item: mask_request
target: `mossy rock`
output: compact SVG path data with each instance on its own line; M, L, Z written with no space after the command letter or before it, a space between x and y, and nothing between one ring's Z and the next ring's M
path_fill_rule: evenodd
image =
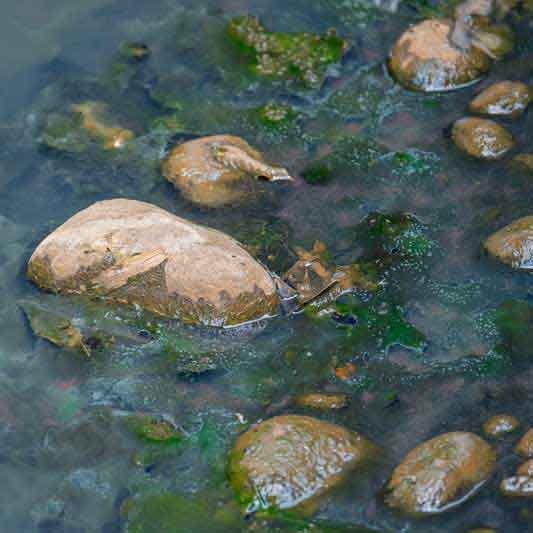
M529 360L533 355L533 307L524 301L513 300L509 300L502 303L497 311L496 322L502 339L505 350L511 355L514 360Z
M290 127L298 117L297 111L291 105L277 103L273 101L260 107L256 110L258 118L263 125L277 130L282 129L286 129Z
M127 429L137 437L142 440L152 443L178 443L182 440L183 436L179 430L175 428L173 424L163 419L157 418L147 415L133 415L126 418L125 423Z
M82 116L74 114L67 115L56 113L52 113L47 118L41 136L41 144L48 148L62 152L77 154L88 151L92 147L93 142L87 132L82 129Z
M348 47L347 43L332 30L321 36L305 32L293 33L272 32L266 29L261 23L257 17L247 15L234 18L228 25L228 35L243 55L249 59L249 66L254 74L277 79L293 80L311 88L320 87L324 82L329 65L340 62Z

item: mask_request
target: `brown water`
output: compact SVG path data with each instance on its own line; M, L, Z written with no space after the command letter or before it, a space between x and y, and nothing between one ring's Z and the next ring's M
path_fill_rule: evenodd
M459 154L445 133L450 123L463 115L476 87L444 95L424 96L404 91L391 80L383 63L396 37L420 15L410 4L391 14L360 1L140 0L50 0L38 6L29 0L7 1L0 22L4 44L0 53L0 299L0 528L1 532L126 531L124 503L163 489L232 513L234 499L223 474L228 450L243 426L272 415L291 412L311 414L360 431L383 447L380 463L345 483L320 509L315 518L347 528L366 527L380 531L461 532L484 524L509 533L531 530L530 503L506 500L497 493L500 479L513 473L520 460L511 453L518 434L495 444L500 456L496 474L471 501L442 516L419 520L394 514L383 505L379 493L393 468L411 447L446 430L469 430L480 434L483 422L494 413L510 412L527 428L533 417L533 373L526 342L520 358L493 350L502 341L495 320L497 307L506 299L531 300L531 277L494 264L481 253L480 244L493 230L531 211L533 175L511 168L508 159L494 164L472 161ZM258 240L275 251L270 268L281 270L295 261L294 246L311 247L316 238L324 241L339 265L355 259L362 252L355 228L371 212L414 214L424 245L409 259L389 269L384 299L399 305L406 319L426 337L428 345L423 352L396 345L387 349L382 334L357 336L331 319L317 320L305 315L277 318L261 329L227 334L167 324L164 337L142 344L125 340L87 361L34 336L19 304L32 297L57 310L69 305L39 293L24 277L25 264L38 241L74 213L98 200L115 197L142 198L186 218L224 230L245 242ZM237 209L211 211L191 206L159 177L158 160L173 140L214 133L239 134L297 177L296 184L267 187L261 202ZM322 32L333 25L354 47L320 90L302 91L285 84L251 79L224 41L224 26L233 15L255 13L273 30ZM118 118L138 136L132 151L114 156L96 150L67 154L45 148L40 140L46 118L86 99L107 101ZM189 435L181 445L161 453L124 430L123 416L136 411L171 417ZM514 53L495 66L485 83L510 78L533 83L533 19L524 15L513 20L518 37ZM317 414L291 405L290 399L301 391L346 392L352 401L346 410ZM281 132L257 124L250 110L272 100L293 105L300 118ZM155 132L149 125L165 112L149 95L163 85L180 104L181 133ZM333 150L345 157L326 185L307 184L301 175L312 160ZM249 531L251 521L187 518L187 508L174 531ZM130 74L120 69L119 44L131 40L147 42L153 55ZM522 151L533 151L533 113L508 124ZM197 375L184 366L183 359L196 360L207 353L213 369ZM350 362L357 366L358 374L352 381L340 381L332 369ZM263 525L265 531L304 531L302 524L277 522Z

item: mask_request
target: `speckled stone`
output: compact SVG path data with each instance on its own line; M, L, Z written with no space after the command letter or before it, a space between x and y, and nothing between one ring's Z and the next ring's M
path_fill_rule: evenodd
M491 417L483 426L484 433L488 436L494 437L498 437L516 430L520 424L518 420L514 416L502 414Z
M514 118L518 117L524 112L531 101L532 95L531 91L527 85L521 82L502 81L492 85L484 90L473 99L469 106L470 111L474 113L495 116L506 116Z

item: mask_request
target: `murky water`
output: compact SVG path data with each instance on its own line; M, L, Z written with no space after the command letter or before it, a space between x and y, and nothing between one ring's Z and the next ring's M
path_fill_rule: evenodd
M463 115L476 87L444 95L425 96L402 91L389 76L383 62L396 37L420 15L415 2L403 5L395 15L358 1L150 0L53 0L38 8L31 0L8 1L3 7L0 29L5 41L0 54L0 231L0 530L7 533L34 531L120 531L127 527L128 508L142 495L167 490L191 499L174 531L248 531L251 522L233 517L234 498L225 480L226 457L234 439L248 424L279 413L307 413L358 430L383 447L378 464L352 477L321 506L315 518L358 532L357 526L383 531L445 532L485 526L512 533L533 529L530 503L502 498L497 490L500 479L513 473L520 460L511 452L519 434L494 443L500 457L495 475L472 500L445 515L421 520L392 513L382 502L380 492L395 464L414 446L446 430L467 430L481 434L483 422L493 414L511 412L527 428L533 418L533 353L526 337L515 354L511 342L504 343L497 322L499 305L510 298L526 302L533 297L530 277L493 263L481 251L481 241L499 227L532 211L533 175L509 165L509 159L494 163L476 162L458 154L447 134L448 125ZM149 201L181 216L226 231L254 249L268 266L281 273L296 260L296 246L310 249L317 238L326 244L334 261L344 265L365 254L359 224L371 213L411 213L417 219L413 254L388 268L383 303L397 310L400 324L368 332L307 314L278 318L260 328L222 333L163 323L165 334L141 339L148 317L132 314L124 329L111 331L118 341L110 348L98 349L89 360L34 336L21 307L26 300L39 301L49 309L81 316L86 312L38 291L25 278L25 264L39 240L76 212L100 199L126 197ZM297 177L295 185L266 186L260 200L238 209L207 210L192 206L160 178L158 164L166 148L175 140L213 133L239 134ZM251 77L225 39L225 26L232 16L252 12L273 30L323 32L332 25L353 47L320 90L305 90ZM136 132L133 147L115 155L92 146L69 153L44 146L43 135L48 119L82 100L106 101L117 121ZM522 10L513 20L518 37L514 52L494 67L485 83L507 78L533 83L533 17ZM149 413L172 420L187 435L179 445L162 448L139 440L122 423L130 413ZM300 392L343 392L351 397L345 410L317 413L291 403ZM270 101L292 105L298 118L274 131L259 122L254 110ZM507 124L524 152L533 151L533 113ZM311 163L331 153L332 180L324 184L308 184L302 177ZM124 41L142 41L152 49L149 61L126 65L118 50ZM303 524L280 521L253 523L257 531L305 531ZM174 129L156 129L155 119L172 116ZM345 380L335 368L355 364L355 376ZM198 503L208 503L204 521L194 517Z

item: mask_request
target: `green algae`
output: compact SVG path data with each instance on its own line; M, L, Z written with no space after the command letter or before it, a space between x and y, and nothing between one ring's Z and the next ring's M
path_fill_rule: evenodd
M502 338L502 345L505 351L511 356L514 361L522 361L530 359L533 355L533 307L528 302L517 300L506 300L498 308L496 312L496 323Z
M180 442L183 437L182 433L178 430L167 420L155 418L148 415L133 415L126 418L125 423L126 428L139 439L151 443L163 443L167 444L172 443L176 444Z
M48 116L41 137L41 143L48 148L62 152L77 154L83 153L90 149L93 143L88 134L82 128L82 120L81 116L76 114L68 115L64 115L57 113L53 113Z
M362 304L358 301L347 295L336 302L336 312L340 316L339 325L346 333L346 337L354 346L363 345L373 338L379 348L387 353L393 346L400 346L418 353L424 352L427 347L427 341L424 335L405 319L405 310L400 304L388 302L380 297L366 304Z
M347 49L347 43L332 30L321 36L303 32L293 33L271 32L264 27L256 16L241 16L233 19L229 24L227 30L230 39L236 44L238 49L249 61L249 67L254 74L279 79L293 80L311 88L316 88L322 85L326 76L328 66L340 61Z

